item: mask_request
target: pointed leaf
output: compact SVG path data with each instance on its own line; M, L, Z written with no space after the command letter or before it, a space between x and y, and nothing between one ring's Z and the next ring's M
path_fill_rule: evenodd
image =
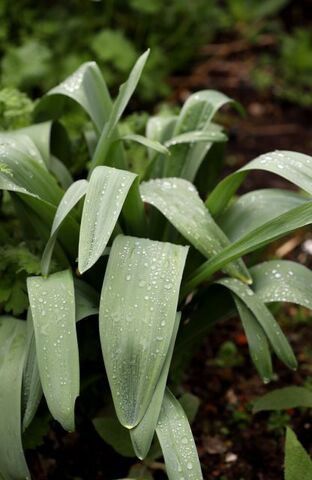
M202 475L200 465L196 448L190 427L186 416L180 404L167 388L165 395L156 431L162 449L166 464L166 468L169 480L180 480L183 478L190 480L202 480Z
M272 260L267 262L262 263L253 267L250 271L254 281L253 288L257 295L264 303L279 302L289 302L301 305L312 310L312 272L306 267L295 262L279 260L281 261Z
M51 230L50 237L45 247L42 257L41 264L42 274L46 276L49 272L50 264L53 251L59 230L63 222L67 216L76 205L79 201L86 193L88 186L88 182L85 180L78 180L69 187L62 198L57 208L53 222Z
M306 451L296 437L295 433L288 427L286 435L285 454L285 480L300 480L312 478L312 461L310 457Z
M81 222L79 241L78 268L81 274L92 267L102 254L109 240L118 218L124 202L131 185L136 177L133 173L109 167L97 167L92 173L90 179L84 204Z
M21 395L23 368L25 356L26 338L26 322L7 316L2 316L0 319L0 383L1 387L0 404L0 475L5 479L30 479L30 474L24 457L21 436Z
M184 133L173 137L165 143L166 148L180 144L186 143L209 142L223 142L227 140L227 136L220 131L220 127L218 128L213 128L212 129L213 125L211 125L209 130L205 131L193 131Z
M177 333L179 326L181 315L179 311L176 316L175 324L171 339L169 348L164 365L157 384L151 401L144 416L138 425L132 429L130 431L131 438L134 449L138 458L142 459L146 457L150 449L156 428L162 404L167 381L168 374L170 366L175 343Z
M201 282L207 280L217 271L224 267L229 262L261 247L289 233L298 228L311 224L312 220L312 202L310 201L305 204L295 208L279 216L250 232L245 235L237 241L228 246L219 254L215 257L201 265L190 277L182 290L183 297L195 289Z
M290 386L274 390L262 396L257 398L253 405L253 413L270 410L279 410L290 409L299 407L303 407L312 408L312 392L306 388L302 387L294 386Z
M277 356L291 369L295 369L297 366L297 362L293 352L288 342L279 325L271 313L254 292L253 290L243 283L236 279L231 279L226 279L220 280L216 283L223 285L228 288L237 295L242 302L249 308L265 332L270 343Z
M149 149L151 149L162 154L166 155L170 154L168 148L157 141L149 139L148 138L141 135L133 134L128 134L121 137L120 136L120 140L127 141L133 141L142 145Z
M91 163L92 168L105 163L107 154L110 146L116 134L116 127L130 99L135 90L141 76L145 64L149 54L149 49L144 54L139 57L132 70L127 81L121 86L117 97L115 100L109 117L102 132Z
M267 338L267 337L262 327L254 315L237 296L233 293L233 297L242 323L247 339L251 358L264 383L268 383L272 378L273 374L270 347Z
M75 72L59 85L51 89L48 93L37 105L35 111L35 115L37 119L58 118L62 112L64 104L64 97L68 97L78 103L86 112L90 117L97 128L98 132L102 131L104 124L107 121L111 111L112 105L111 99L105 82L99 69L95 62L88 62L81 65Z
M261 155L247 164L239 170L226 178L218 184L209 197L206 203L213 216L220 214L224 209L233 195L245 178L249 171L256 170L262 170L277 174L309 193L312 194L312 157L301 153L288 151L276 151Z
M125 236L118 236L114 241L108 261L101 297L100 310L100 337L105 365L117 415L121 423L128 428L132 428L138 424L143 417L150 403L162 370L169 347L174 327L180 283L188 248L182 246Z
M242 196L224 212L218 220L220 226L228 237L233 241L238 239L269 221L298 206L302 205L309 200L294 192L275 189L263 189L250 192Z
M144 201L151 204L159 210L189 242L207 258L216 255L229 245L228 239L212 218L204 204L201 200L194 186L189 182L183 179L171 178L152 180L141 185L140 188L141 195ZM242 261L238 261L228 266L224 269L228 274L239 278L247 282L250 278L247 270Z
M60 422L64 428L70 431L74 430L74 410L76 398L79 394L79 359L75 320L75 306L73 278L71 272L67 270L53 274L47 278L39 277L29 277L27 281L28 291L34 326L38 364L41 382L45 397L50 411L54 418Z
M76 322L93 315L97 315L99 312L99 301L100 297L97 291L93 289L90 285L79 279L74 280L75 291L76 313Z

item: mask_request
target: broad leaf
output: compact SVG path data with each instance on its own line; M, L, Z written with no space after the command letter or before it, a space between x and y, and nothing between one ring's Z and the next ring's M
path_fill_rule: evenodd
M253 405L253 413L269 410L279 410L290 409L299 407L303 407L312 408L312 392L306 388L302 387L294 386L290 386L274 390L256 399Z
M51 274L48 278L38 277L29 277L27 281L28 291L34 326L37 356L40 378L44 394L50 411L54 418L60 422L64 428L70 431L74 431L74 414L75 400L79 393L79 361L75 319L74 283L70 270Z
M42 257L41 264L42 274L46 276L49 272L49 269L52 255L55 244L59 230L63 222L67 216L79 201L85 194L87 190L88 186L88 182L85 180L78 180L69 187L62 198L57 208L53 222L51 230L50 237L45 247Z
M295 433L288 427L286 433L285 456L285 480L300 480L312 478L312 461L310 457L296 437Z
M78 266L80 272L83 273L87 270L92 267L102 254L109 240L118 218L124 202L131 185L136 177L136 175L130 172L103 166L104 167L97 167L92 173L89 183L84 204L81 222L79 241Z
M208 279L217 271L221 269L231 261L257 249L289 233L298 228L308 225L312 222L312 202L310 201L305 204L295 208L279 216L250 232L226 248L219 254L215 257L201 265L190 277L182 290L182 295L186 295L198 286L202 282Z
M137 456L141 459L145 458L149 452L156 428L162 404L167 381L168 374L170 366L175 343L177 333L180 321L181 313L177 313L175 324L171 339L169 348L164 365L162 370L150 404L143 418L137 426L130 430L130 433L133 446Z
M290 368L295 369L297 365L296 359L287 339L283 333L279 325L271 313L264 304L258 297L253 290L243 283L236 279L224 279L216 282L223 285L228 288L238 296L243 303L249 308L266 334L271 345L277 356Z
M105 365L117 415L121 423L128 428L132 428L138 424L143 417L150 403L165 362L174 328L180 283L187 253L186 247L127 236L118 236L114 241L109 257L100 301L100 336Z
M307 202L308 199L294 192L275 189L263 189L250 192L242 196L232 205L228 207L222 216L218 219L218 223L230 240L235 241L258 227L288 211Z
M250 271L254 282L253 289L257 295L264 303L279 302L289 302L301 305L312 310L312 272L307 267L291 261L277 260L272 260L260 264L253 267Z
M2 316L0 319L0 383L1 387L0 404L0 474L5 480L10 479L30 479L30 474L24 457L21 436L21 400L22 380L26 343L26 322L7 316Z
M229 176L219 183L210 195L207 201L207 205L213 216L220 214L224 209L233 195L245 178L249 171L256 170L264 170L278 175L293 183L312 195L312 157L301 153L288 151L276 151L261 155L241 168L241 169Z
M141 184L140 189L141 194L144 201L151 204L159 210L189 242L207 258L212 257L216 255L229 245L229 241L225 235L212 218L204 204L201 200L194 186L189 182L183 179L172 178L154 180ZM229 275L237 277L248 282L250 278L247 270L242 261L238 261L227 266L225 270Z
M166 464L166 468L169 480L180 480L183 478L190 480L202 480L202 475L199 460L191 430L186 416L180 404L167 388L165 395L156 431L162 449Z
M45 97L37 104L35 112L37 119L58 118L62 113L64 105L64 99L67 97L79 104L91 118L99 133L100 133L111 112L112 104L110 96L108 92L106 84L98 67L95 62L87 62L80 66L75 72L59 85L51 89Z

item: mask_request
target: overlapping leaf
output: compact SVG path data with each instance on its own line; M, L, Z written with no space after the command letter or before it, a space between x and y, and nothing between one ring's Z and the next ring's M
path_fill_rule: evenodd
M141 459L145 458L149 451L154 435L160 412L162 406L165 389L175 343L177 333L179 326L181 314L177 313L176 319L174 328L171 339L169 348L164 365L157 384L150 404L143 418L137 426L130 430L130 433L133 446L137 456Z
M22 381L26 342L26 322L10 317L4 316L0 318L0 383L1 387L0 404L0 474L5 480L10 479L31 479L23 452L21 436L21 399Z
M250 270L252 276L254 281L253 285L253 289L261 300L266 303L277 302L289 302L301 305L312 310L312 272L306 267L292 261L280 260L272 260L257 265Z
M292 209L304 204L310 200L297 193L276 189L263 189L250 192L239 197L237 201L227 208L223 215L218 219L219 225L231 241L235 241L255 229L269 221Z
M259 324L260 324L277 356L290 368L295 369L297 365L296 359L287 339L283 333L279 325L271 313L264 304L258 297L253 290L243 283L236 279L223 279L216 282L223 285L231 290L251 311Z
M78 68L75 72L59 85L51 89L48 93L38 104L35 111L36 116L39 120L44 119L57 118L61 115L64 105L64 99L68 97L77 103L85 110L92 120L98 131L100 133L111 112L112 102L106 84L98 67L95 62L86 62Z
M257 249L289 233L298 228L311 224L312 220L312 202L308 201L303 205L297 207L279 216L248 233L238 240L227 247L219 254L207 261L194 271L187 280L182 291L182 295L185 295L197 287L203 281L207 280L217 271L221 269L231 261Z
M95 169L92 173L89 183L84 204L81 222L79 241L78 267L81 274L92 267L102 254L108 242L117 221L125 199L136 175L130 172L103 166Z
M216 255L229 245L229 241L210 215L207 209L201 200L194 186L189 182L183 179L172 178L154 180L141 184L140 189L141 194L144 201L151 204L157 208L191 244L203 254L207 259ZM226 272L245 281L249 281L249 275L247 270L242 261L240 260L224 268Z
M71 271L63 271L51 275L47 278L39 277L29 277L27 281L28 291L34 326L37 357L41 383L48 406L54 418L58 420L64 428L70 431L74 430L74 414L75 400L79 393L79 361L76 328L74 286Z
M166 468L169 480L180 480L183 478L190 480L202 480L202 475L199 460L191 430L186 416L180 404L167 388L164 398L160 416L157 426L156 432L161 445L166 464Z
M262 170L276 174L286 179L312 195L312 157L301 153L289 151L276 151L261 155L244 166L236 172L230 175L220 182L209 196L207 203L209 209L214 216L220 214L224 209L233 195L245 178L249 171L256 170Z
M104 360L117 415L121 423L128 428L132 428L140 422L149 406L165 362L174 328L179 289L187 251L187 247L124 236L118 236L114 241L110 254L102 290L100 308L100 334Z

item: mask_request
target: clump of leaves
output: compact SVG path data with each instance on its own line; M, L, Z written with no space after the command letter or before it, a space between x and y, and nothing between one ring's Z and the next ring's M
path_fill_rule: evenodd
M267 306L271 302L294 302L311 309L312 273L306 268L293 262L273 260L249 268L243 256L300 227L310 224L312 217L311 157L299 153L278 151L262 155L211 187L203 181L219 159L213 147L227 139L222 127L214 122L214 114L231 99L217 91L204 90L190 96L178 114L158 115L148 118L145 135L120 129L119 122L138 83L149 52L145 52L137 61L115 99L111 97L98 67L94 62L88 62L39 101L35 113L37 123L25 129L2 133L0 137L1 160L6 167L0 174L0 188L9 193L19 220L25 229L25 242L40 238L44 245L41 260L41 275L28 274L27 291L30 307L21 318L0 316L0 472L5 479L30 477L22 449L23 433L31 424L43 394L52 416L68 431L75 430L75 401L80 392L79 350L86 339L82 338L78 345L76 325L83 321L91 333L95 321L99 321L101 349L110 390L104 405L98 407L109 413L103 420L97 416L93 423L105 441L116 446L116 434L124 453L143 459L143 470L152 474L154 460L163 457L170 480L202 478L200 463L186 413L189 403L177 398L179 390L169 374L170 368L181 367L207 331L218 321L238 312L246 334L253 363L266 384L273 378L272 353L289 368L296 369L297 362L289 342ZM54 127L69 102L75 102L86 112L93 124L84 134L88 149L87 177L74 180L69 173L65 135L56 137ZM236 198L235 193L251 170L264 170L281 176L305 191L306 195L279 189L257 190ZM131 141L145 147L145 155L138 173L127 146ZM203 201L195 187L200 184ZM52 257L57 266L51 271Z

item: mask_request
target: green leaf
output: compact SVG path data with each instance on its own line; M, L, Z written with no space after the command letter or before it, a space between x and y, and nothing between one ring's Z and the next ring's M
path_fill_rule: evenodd
M128 79L120 88L119 93L113 104L113 106L106 124L102 132L91 163L91 168L95 168L97 166L105 163L107 154L116 134L116 127L130 99L135 90L141 76L145 64L149 54L149 49L144 54L140 56L130 73Z
M79 279L74 279L75 292L76 312L76 322L93 315L97 315L99 311L99 295L97 291L90 286L90 285Z
M258 297L253 290L243 283L236 279L220 279L217 283L229 288L251 311L266 334L271 345L276 354L289 368L294 369L297 367L297 362L293 352L288 342L279 325L271 313L264 304Z
M288 151L276 151L261 155L244 166L236 172L229 176L219 183L210 195L206 203L213 216L220 214L224 209L233 195L245 178L249 171L256 170L262 170L277 174L309 193L312 194L312 157L301 153Z
M228 239L212 218L204 204L201 200L194 186L189 182L183 179L173 178L167 178L165 179L157 179L141 184L140 189L141 195L144 201L151 204L159 210L189 242L207 258L213 257L223 250L229 243ZM229 275L237 277L245 281L249 281L250 277L248 271L241 260L226 267L225 270Z
M165 362L174 328L180 283L188 248L182 246L125 236L118 236L114 241L109 257L100 301L100 336L105 365L117 415L121 423L128 428L132 428L138 424L143 417L150 403Z
M137 426L130 430L131 438L134 449L138 458L142 459L146 457L150 449L156 428L162 404L167 381L168 374L170 366L175 343L176 337L180 322L181 314L179 311L176 316L175 324L165 362L158 381L151 401L142 419Z
M106 443L110 445L114 448L116 452L123 456L128 457L135 457L135 455L130 438L129 431L121 425L117 418L113 417L98 417L93 419L93 424L97 432Z
M167 388L165 395L156 431L162 449L166 464L167 473L170 480L180 480L183 478L190 480L202 480L202 475L199 460L191 430L186 416L180 404Z
M200 405L200 401L198 397L194 395L189 392L185 392L179 399L179 402L183 409L187 417L190 424L192 424L195 419L196 416Z
M119 140L126 141L133 141L142 145L149 149L151 149L162 154L167 155L169 154L169 150L159 142L148 139L148 138L141 135L135 134L127 134L119 138Z
M26 322L7 316L0 316L0 382L1 386L0 405L0 474L6 479L30 479L30 476L23 452L21 437L21 398L23 367L25 357L26 335Z
M38 120L45 120L48 118L57 118L61 115L64 105L64 97L68 97L76 102L85 110L92 120L99 133L102 131L104 125L108 119L112 108L112 102L106 84L98 67L95 62L86 62L78 68L75 72L59 85L51 89L42 99L37 105L35 111L35 115Z
M300 480L312 478L312 462L310 457L300 443L296 437L295 433L288 427L286 433L285 456L285 480Z
M79 394L79 361L75 319L74 283L71 272L67 270L53 274L47 278L39 277L29 277L27 283L30 303L34 326L37 356L40 378L44 394L50 411L54 418L59 421L66 430L74 431L74 410L76 398Z
M26 356L23 374L22 394L23 412L23 431L25 431L32 421L35 415L43 394L42 389L37 359L35 337L31 311L29 308L27 318L27 339Z
M94 265L102 254L109 240L118 218L124 202L132 183L137 176L133 173L122 170L102 166L95 169L92 173L89 183L84 204L81 222L79 241L78 266L79 271L83 273Z
M171 138L165 144L166 148L185 143L210 142L223 142L227 140L227 136L220 131L220 127L212 128L217 126L211 125L209 131L193 131L184 133Z
M288 302L298 304L310 309L312 309L312 272L306 267L295 262L284 260L272 260L260 264L253 267L250 271L254 282L253 289L257 295L264 303L279 302Z
M253 404L253 413L270 410L281 410L302 407L312 408L312 392L306 388L302 387L294 386L290 386L274 390L256 399L256 400Z
M64 220L74 207L79 201L86 193L88 186L88 182L85 180L78 180L71 185L65 193L60 202L57 208L53 222L51 230L50 237L46 245L42 256L41 265L42 274L46 276L49 272L51 259L58 233Z
M234 301L236 305L248 342L249 349L252 360L264 383L268 383L272 378L273 375L270 349L267 337L262 327L258 322L255 316L247 306L241 301L239 297L233 294Z
M210 278L214 273L222 268L229 262L261 247L285 235L298 228L308 225L312 222L312 202L310 201L305 204L295 208L279 216L250 232L245 235L237 241L228 246L219 254L210 260L204 263L197 269L193 273L187 281L182 291L182 295L186 295L198 286L202 282Z
M263 189L250 192L238 198L236 202L227 208L218 220L220 226L230 240L234 241L238 239L269 221L298 206L302 205L309 200L294 192L275 189Z

